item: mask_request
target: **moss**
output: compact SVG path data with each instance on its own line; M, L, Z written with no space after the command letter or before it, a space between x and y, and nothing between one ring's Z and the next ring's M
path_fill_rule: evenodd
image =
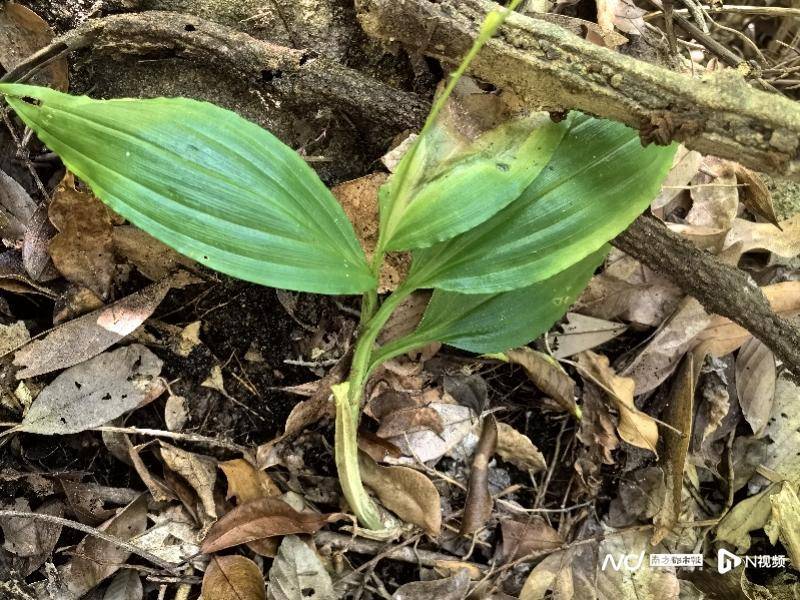
M780 220L788 218L800 212L800 182L796 182L782 178L762 174L763 177L771 193L776 214Z

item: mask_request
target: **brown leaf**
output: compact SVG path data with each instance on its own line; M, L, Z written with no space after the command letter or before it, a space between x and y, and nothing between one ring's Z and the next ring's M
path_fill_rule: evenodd
M714 356L721 357L734 351L751 338L750 333L740 326L732 323L729 319L713 314L708 325L696 338L698 350L706 352ZM787 281L766 286L761 289L772 307L773 311L784 317L789 317L800 313L800 281Z
M193 270L197 267L197 263L175 251L157 240L139 228L128 225L114 227L112 233L112 242L115 255L126 260L133 265L146 277L152 281L159 281L166 277L180 267L184 267Z
M445 430L440 414L433 408L428 406L404 409L389 413L382 418L380 426L377 432L378 437L390 438L402 435L428 430L441 434Z
M257 469L247 461L243 459L234 459L219 463L219 467L224 473L228 482L227 499L235 497L239 504L265 497L276 497L281 495L281 491L267 474L262 470Z
M370 261L378 239L378 225L379 221L378 202L378 190L387 181L388 177L385 173L375 173L342 183L333 187L331 191L342 206L350 222L354 224L357 237ZM389 253L383 263L380 276L378 293L392 292L406 276L410 265L410 257L408 253Z
M675 155L672 166L666 177L662 182L662 188L659 194L651 204L652 211L657 211L663 208L674 198L679 195L699 171L702 160L702 154L693 150L689 150L684 146L680 144Z
M70 592L79 598L92 589L99 583L116 572L127 560L131 553L115 544L89 535L77 546L74 557L68 565L68 574L65 578ZM147 520L147 508L146 497L143 495L127 506L116 516L108 521L101 529L110 535L126 541L145 531Z
M160 441L160 455L167 466L186 480L197 493L207 516L213 519L217 517L213 491L216 480L217 468L217 461L211 457L189 452Z
M562 333L556 333L553 337L551 344L554 358L558 359L570 357L585 350L590 350L615 338L627 330L627 326L624 324L575 313L566 313L566 323L562 325Z
M150 316L172 287L181 287L193 281L184 274L179 274L128 296L115 303L54 328L42 339L33 340L15 353L14 365L25 367L16 374L18 379L30 378L75 365L96 356L134 331Z
M387 457L400 458L403 454L396 445L384 439L365 429L359 429L358 436L358 445L359 449L369 455L375 462L383 462Z
M49 242L57 232L48 218L46 204L38 206L30 219L29 224L24 234L22 249L22 265L33 280L40 281L48 281L61 276L53 263L49 251Z
M382 467L376 464L367 454L359 452L359 467L364 484L371 488L384 506L405 521L421 527L432 537L438 536L441 529L441 517L440 496L436 488L427 476L411 468L399 466Z
M763 218L768 222L780 228L769 189L759 174L746 168L736 162L734 169L737 180L740 184L744 184L745 187L740 188L740 198L742 202L748 209L752 213Z
M112 222L107 207L90 192L76 189L73 175L68 172L56 189L49 207L49 219L60 232L50 242L50 254L55 266L69 281L86 286L102 298L108 298L111 288L115 267L112 239Z
M617 427L620 437L627 442L635 446L649 450L655 453L658 439L658 428L654 419L637 408L633 399L635 386L634 379L618 376L610 366L608 357L587 351L578 356L578 364L581 375L603 388L608 397L612 399L619 414L619 423Z
M37 204L20 184L0 169L0 236L11 245L22 240L30 224L37 209Z
M420 290L415 292L403 301L397 309L392 314L380 332L378 339L378 343L382 345L388 342L404 336L414 331L421 320L424 313L430 300L431 292L424 290Z
M210 529L201 547L202 552L207 554L255 540L274 536L301 533L312 534L328 523L343 518L342 513L322 514L296 511L284 501L276 498L263 498L239 505L219 519Z
M522 366L531 381L542 391L555 401L566 411L575 416L580 415L575 400L575 383L554 359L544 354L533 350L527 347L510 350L505 353L510 362Z
M103 600L142 600L143 596L143 587L138 572L132 569L126 569L116 575L109 585L103 597Z
M488 485L488 466L497 446L497 423L492 415L484 419L481 435L472 460L463 517L460 530L460 535L468 535L476 532L485 526L492 513L493 502Z
M22 5L9 1L0 6L0 63L5 71L10 71L31 55L48 45L52 42L54 35L48 24L34 12ZM66 55L55 59L25 83L48 86L61 91L68 91L68 67Z
M266 589L263 576L257 565L248 558L241 556L212 556L203 578L201 593L203 598L210 600L266 600Z
M696 338L707 328L712 319L697 300L691 297L686 297L675 312L653 336L646 346L622 372L622 374L635 380L636 394L643 394L653 390L666 380L677 366L681 358L695 343Z
M660 509L654 517L654 530L651 540L652 546L660 543L670 532L676 524L681 513L684 471L691 438L691 429L694 412L693 407L695 385L701 364L696 365L694 355L690 354L684 360L673 382L664 416L664 421L682 433L665 428L664 437L664 449L660 461L662 465L666 490L666 497Z
M3 532L4 540L3 548L21 559L42 555L42 562L54 548L63 527L59 524L45 522L27 518L5 517L0 520L0 526ZM34 512L41 514L61 517L65 506L59 501L51 501L45 503ZM32 512L28 500L18 497L12 505L3 506L4 509L22 512Z
M694 178L690 192L693 202L692 207L685 219L688 224L725 231L730 228L736 216L739 200L739 191L733 163L712 157L705 157L703 170Z
M144 462L141 457L141 451L149 446L153 443L141 444L143 445L131 446L128 448L129 456L131 462L142 481L147 487L156 502L167 502L171 500L177 500L178 496L164 480L152 474Z
M470 581L468 570L462 570L452 577L427 581L418 581L407 583L399 587L392 596L392 600L463 600L469 591Z
M560 534L548 524L542 517L533 516L524 521L512 520L505 520L501 522L502 539L502 553L503 561L507 563L536 552L558 549L565 543Z
M757 437L761 435L770 415L774 398L777 376L775 358L771 350L757 338L751 338L740 349L736 359L735 370L736 389L743 415L752 428L754 433Z
M135 344L104 353L63 372L40 393L27 412L17 430L48 435L75 433L103 425L127 412L151 402L164 391L164 384L159 377L163 362L144 346Z
M529 438L512 427L504 423L497 423L497 443L496 452L501 458L522 470L534 473L546 469L546 463L544 457Z
M742 252L748 252L752 250L766 250L785 258L791 258L800 254L800 214L796 214L790 218L779 222L778 226L780 230L770 223L757 223L742 219L736 219L733 224L724 241L725 247L729 247L736 243L742 243Z

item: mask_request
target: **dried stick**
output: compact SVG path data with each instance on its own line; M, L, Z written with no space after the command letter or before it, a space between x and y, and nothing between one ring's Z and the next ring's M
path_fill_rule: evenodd
M784 364L796 374L800 374L800 329L789 321L776 314L756 283L744 271L721 262L712 255L698 248L667 228L653 216L641 216L624 232L612 241L613 245L655 270L664 274L685 291L693 296L710 312L724 316L743 327L769 347Z
M616 120L638 129L644 140L662 143L677 139L697 151L735 160L753 169L800 179L800 105L787 98L754 89L736 72L706 73L699 80L592 44L549 22L520 15L511 15L498 37L488 44L471 66L472 74L501 88L513 90L532 106L554 111L577 109L602 117ZM378 38L401 42L412 49L454 63L469 46L483 17L492 3L482 0L445 0L435 3L428 0L358 0L359 18L367 33Z

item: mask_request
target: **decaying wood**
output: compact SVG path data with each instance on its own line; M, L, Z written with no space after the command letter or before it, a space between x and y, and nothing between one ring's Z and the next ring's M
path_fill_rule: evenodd
M96 54L183 58L203 64L240 78L256 87L265 86L285 100L297 104L321 105L326 104L337 107L368 122L398 128L414 128L420 126L428 112L428 102L411 93L393 88L334 61L317 55L311 50L289 48L254 38L246 33L194 16L175 12L148 11L139 13L123 14L90 20L64 35L4 76L2 81L14 81L40 68L55 56L65 52L89 48Z
M670 231L653 216L641 216L611 243L656 271L664 274L685 291L700 301L706 310L723 316L743 327L769 347L784 364L796 374L800 374L800 329L791 322L775 313L758 286L744 271L722 262L709 253L699 249L679 235Z
M595 115L620 121L638 129L644 140L664 143L675 139L698 151L735 160L753 169L800 179L800 106L787 98L754 89L735 71L709 73L695 79L590 43L547 21L512 14L495 39L489 42L473 63L470 70L477 77L505 89L511 89L532 105L548 110L579 109ZM487 10L496 5L485 0L403 0L358 0L359 17L365 30L374 37L400 42L408 48L456 64L468 49Z

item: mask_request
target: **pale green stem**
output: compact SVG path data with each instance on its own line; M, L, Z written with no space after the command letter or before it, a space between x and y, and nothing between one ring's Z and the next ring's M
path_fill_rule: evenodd
M336 462L340 483L349 505L363 526L373 529L381 529L382 525L377 507L363 488L358 462L358 448L357 433L361 410L361 404L374 346L379 333L387 320L404 299L414 291L413 287L402 285L386 299L374 315L364 326L356 344L348 380L343 383L332 387L336 404L335 449Z

